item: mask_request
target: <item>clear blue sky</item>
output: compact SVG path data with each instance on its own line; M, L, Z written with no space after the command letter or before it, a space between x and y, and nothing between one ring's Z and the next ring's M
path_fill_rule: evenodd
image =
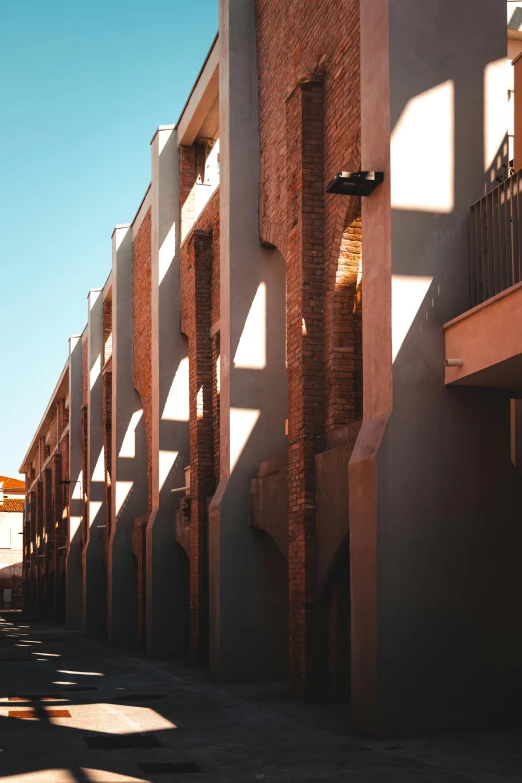
M113 225L132 220L150 179L150 140L157 126L176 122L217 30L217 0L198 0L192 3L179 0L83 0L31 0L12 2L0 1L0 117L0 265L1 279L0 332L3 350L0 389L0 473L15 477L67 357L69 335L83 331L86 320L88 288L103 286L110 270Z

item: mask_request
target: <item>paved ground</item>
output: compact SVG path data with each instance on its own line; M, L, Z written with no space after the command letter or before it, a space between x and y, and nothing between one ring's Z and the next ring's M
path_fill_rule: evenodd
M522 783L522 731L458 733L396 741L367 741L350 731L347 708L311 707L287 701L282 685L220 687L207 681L205 674L168 662L152 662L108 648L102 644L56 627L24 621L19 613L0 614L0 779L5 783L132 783L140 781L214 783L260 781L267 783L320 783L330 781L357 783Z

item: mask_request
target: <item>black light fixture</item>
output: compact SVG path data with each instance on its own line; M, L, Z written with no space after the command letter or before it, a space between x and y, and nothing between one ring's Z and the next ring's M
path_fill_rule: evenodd
M335 194L355 196L368 196L384 181L384 173L377 171L367 171L347 172L343 171L338 173L331 182L327 186L326 192Z

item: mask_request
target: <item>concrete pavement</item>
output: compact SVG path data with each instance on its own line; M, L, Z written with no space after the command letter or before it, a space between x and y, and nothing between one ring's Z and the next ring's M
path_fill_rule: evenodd
M193 781L218 783L248 781L316 783L335 781L346 783L472 783L519 783L522 779L522 730L459 732L413 739L370 741L351 732L349 710L345 707L309 706L287 700L283 684L221 686L210 682L205 672L187 668L180 662L150 661L55 626L24 620L20 612L0 614L0 777L4 783L130 783L146 781Z

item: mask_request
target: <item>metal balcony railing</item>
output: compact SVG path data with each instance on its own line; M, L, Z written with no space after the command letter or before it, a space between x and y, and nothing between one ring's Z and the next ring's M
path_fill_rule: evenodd
M519 282L522 278L522 169L500 184L472 206L470 210L469 228L470 242L470 263L471 307L478 305Z

